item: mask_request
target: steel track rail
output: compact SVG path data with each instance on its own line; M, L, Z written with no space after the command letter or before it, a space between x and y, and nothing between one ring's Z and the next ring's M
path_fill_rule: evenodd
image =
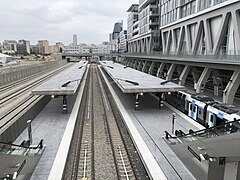
M62 68L57 70L47 75L41 79L27 86L17 90L17 92L9 95L5 97L0 99L0 105L2 105L7 102L11 100L13 98L15 98L23 93L28 90L38 85L39 84L40 84L50 78L64 69L65 67Z
M0 125L0 129L1 129L5 126L17 116L26 109L41 98L43 96L39 95L37 96L31 96L25 100L25 101L21 103L13 109L4 115L0 118L0 122L1 124L3 120L4 122L4 119L8 119L7 121ZM9 117L15 112L16 112L13 117ZM23 108L20 107L23 106ZM20 109L20 110L17 109L21 108ZM28 102L29 101L31 102Z
M104 113L106 125L109 133L109 136L113 153L114 157L115 165L116 166L118 179L124 179L128 180L132 179L136 179L132 166L130 162L130 158L127 157L129 157L126 149L126 146L122 137L118 126L115 118L113 110L110 105L110 100L106 97L108 97L103 85L102 79L100 76L98 70L97 72L101 91L101 98L104 105ZM106 112L111 111L113 115L114 120L111 122L111 117L109 117L109 113Z
M45 73L49 71L49 69L42 71L32 75L26 77L21 79L8 84L4 85L0 87L0 93L3 93L8 90L14 87L16 87L16 86L26 82L40 76L40 75L44 75ZM64 68L68 67L70 65L63 65L65 66L61 67L61 69Z

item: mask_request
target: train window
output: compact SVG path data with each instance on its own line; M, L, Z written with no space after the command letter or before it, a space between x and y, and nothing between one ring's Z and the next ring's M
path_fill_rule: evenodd
M202 114L202 109L199 109L198 113L200 117Z
M213 115L211 115L210 118L210 122L213 122Z
M192 105L190 103L190 111L192 111Z
M194 106L193 112L196 112L196 106Z

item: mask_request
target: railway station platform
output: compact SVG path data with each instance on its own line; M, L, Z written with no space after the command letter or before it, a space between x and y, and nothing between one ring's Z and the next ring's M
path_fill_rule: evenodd
M144 93L155 93L158 95L159 99L159 108L162 108L163 104L163 93L168 92L172 92L182 90L186 89L185 88L185 87L174 83L169 80L165 80L145 73L121 64L112 62L113 61L101 61L100 63L102 67L109 76L111 77L112 81L116 83L123 93L131 93L135 95L135 110L138 110L139 106L139 100L140 96Z
M195 179L192 175L176 156L172 150L167 145L162 138L165 130L172 132L171 131L171 120L173 111L169 108L165 106L160 110L158 107L158 99L150 94L144 94L140 99L141 104L140 107L140 111L136 111L132 105L135 100L130 93L123 93L116 84L111 83L115 92L115 98L119 100L118 102L122 109L121 110L124 118L128 116L133 123L138 132L157 162L167 179L172 180L180 179L189 180ZM44 139L44 144L46 144L46 148L31 178L35 180L50 179L49 176L56 177L54 173L62 174L61 163L66 161L66 158L63 154L67 151L66 149L70 142L70 136L68 132L72 127L71 116L77 113L74 102L79 97L72 96L68 99L69 105L69 114L63 114L61 108L61 98L57 98L52 100L37 117L32 123L33 142L39 142L40 139ZM197 130L202 128L192 120L182 114L177 114L176 118L175 129L180 129L184 132L188 132L188 129ZM18 144L27 138L27 130L25 130L14 143ZM51 172L53 167L59 171ZM134 141L138 141L141 139L134 139ZM70 122L71 126L68 126Z
M70 113L63 115L61 106L62 100L61 98L57 98L50 101L50 102L36 118L32 122L32 132L33 144L38 143L43 138L43 144L47 145L44 152L33 173L31 179L34 180L43 180L48 178L51 169L62 138L68 122L69 116L70 118ZM15 140L14 144L20 144L24 140L28 139L28 132L26 128L23 133ZM69 111L73 110L72 109L75 98L73 95L72 97L68 99Z

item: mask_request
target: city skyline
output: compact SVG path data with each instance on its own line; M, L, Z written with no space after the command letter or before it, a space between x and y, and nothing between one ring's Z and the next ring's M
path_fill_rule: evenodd
M114 23L120 20L123 20L125 30L126 28L127 13L126 11L131 3L138 3L138 0L131 0L131 2L124 0L120 2L114 2L109 0L88 2L73 0L68 1L62 0L54 0L50 2L45 0L38 2L30 0L22 0L18 1L14 0L10 2L4 0L1 4L1 9L0 13L1 17L0 22L2 26L0 32L0 40L1 44L5 40L13 40L24 39L28 40L33 44L37 44L37 40L48 40L50 44L54 44L57 42L62 42L66 44L72 43L72 35L77 34L78 38L78 42L90 44L93 43L99 44L103 41L108 41L109 34L113 31Z

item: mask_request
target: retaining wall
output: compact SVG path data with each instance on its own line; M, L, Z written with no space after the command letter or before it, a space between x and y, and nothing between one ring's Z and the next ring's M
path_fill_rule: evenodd
M67 61L65 60L56 60L58 61L53 61L45 62L38 64L37 64L26 66L21 67L17 68L13 68L8 71L4 73L0 73L0 86L13 82L22 78L24 78L48 69L54 69L59 67L67 63Z
M7 129L0 135L0 142L12 143L23 131L27 126L27 121L30 120L34 120L35 118L49 102L51 99L51 97L49 96L43 96L40 100L31 107L25 112ZM26 139L27 141L27 136Z

